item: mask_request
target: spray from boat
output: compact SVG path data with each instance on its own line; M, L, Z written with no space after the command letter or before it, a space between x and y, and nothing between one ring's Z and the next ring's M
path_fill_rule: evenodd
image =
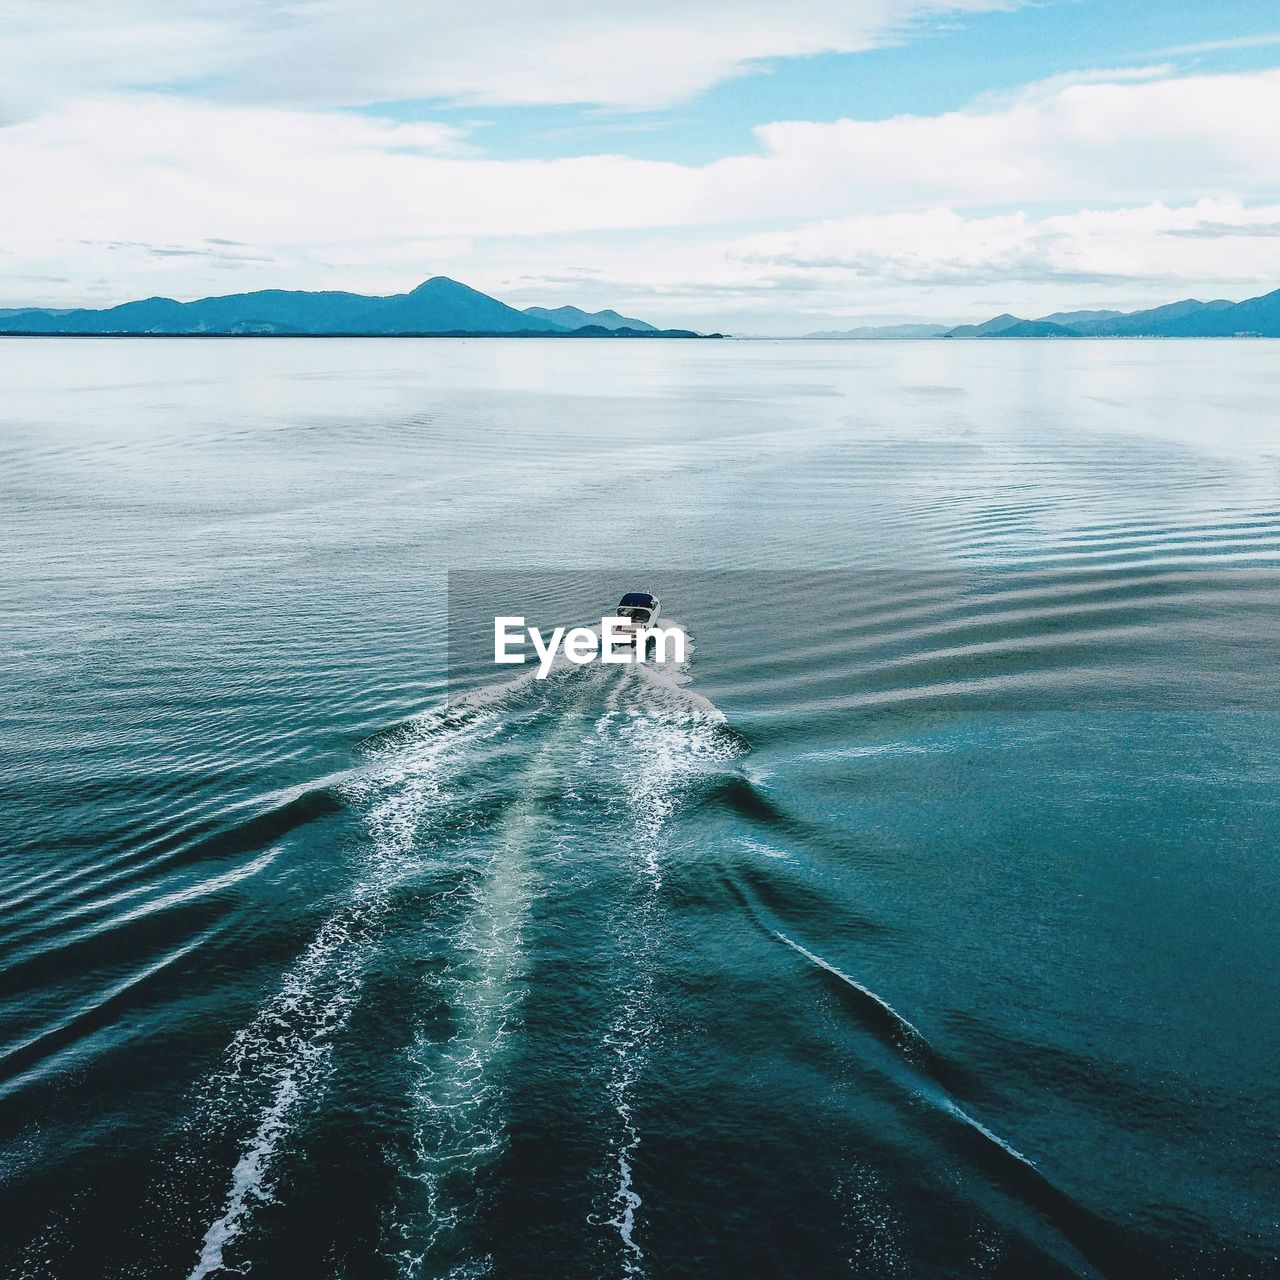
M726 767L741 749L714 706L688 689L690 640L682 662L607 668L559 661L544 682L532 672L452 696L448 708L427 714L380 742L345 790L346 801L362 812L367 843L344 897L253 1021L237 1034L210 1089L209 1117L241 1134L220 1211L205 1230L189 1280L251 1266L253 1231L259 1210L287 1191L286 1160L306 1122L325 1101L334 1054L363 991L398 900L432 876L449 883L447 915L423 925L423 944L440 952L420 999L426 1015L403 1052L410 1137L406 1148L387 1152L400 1180L386 1223L388 1246L403 1275L483 1275L491 1264L475 1228L484 1208L475 1188L507 1148L505 1070L520 1027L530 913L555 869L548 852L564 829L629 816L627 856L640 908L615 923L620 958L616 1010L602 1048L610 1070L603 1086L617 1126L600 1165L607 1202L598 1220L614 1233L624 1271L638 1275L643 1267L643 1196L633 1164L644 1137L637 1113L646 1065L660 1034L654 987L666 930L661 894L667 823L701 773ZM573 784L586 752L586 765L609 782L604 794L585 798Z

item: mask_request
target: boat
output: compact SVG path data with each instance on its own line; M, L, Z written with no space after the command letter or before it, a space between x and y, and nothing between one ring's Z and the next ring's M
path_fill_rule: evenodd
M616 629L618 635L626 642L634 645L640 632L654 623L660 611L660 601L654 594L643 592L627 592L622 598L615 611L617 617L624 619L624 625Z

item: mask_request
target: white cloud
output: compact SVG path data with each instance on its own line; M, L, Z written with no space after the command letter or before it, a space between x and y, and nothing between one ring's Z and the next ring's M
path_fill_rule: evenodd
M1189 296L1242 298L1280 285L1280 204L1247 208L1237 201L1211 200L1174 208L1158 202L1129 209L1080 210L1069 214L969 216L945 208L904 215L880 214L802 224L785 231L758 232L727 238L709 231L693 236L655 235L602 245L587 239L524 246L505 240L496 256L490 245L474 252L466 265L503 296L527 303L557 295L613 305L675 323L748 332L791 333L891 319L983 319L1007 308L1029 316L1088 306L1135 309ZM576 277L555 271L567 253L578 270ZM546 276L524 281L542 266Z
M684 100L764 59L865 50L933 17L1015 7L1017 0L795 0L783 6L772 0L652 0L639 4L547 0L400 0L191 0L179 6L167 0L10 0L0 5L6 36L0 48L0 83L6 86L0 110L15 118L33 105L55 105L73 94L186 87L223 100L311 106L333 106L422 98L497 105L579 103L630 109L660 107Z
M535 235L569 230L679 224L692 216L704 183L698 169L612 156L592 156L549 161L493 161L468 155L456 129L433 124L401 124L355 114L216 107L172 99L118 98L89 102L0 131L0 174L7 189L23 191L23 199L0 206L0 231L11 245L24 246L54 237L179 242L217 236L257 243L308 245L409 238L515 234Z
M819 288L827 304L838 309L840 298L882 302L905 291L989 293L997 286L1007 298L1108 297L1138 305L1153 295L1208 286L1211 293L1226 288L1237 294L1280 283L1280 205L1246 208L1236 200L1207 200L1174 208L1160 202L1134 208L1091 210L1035 217L1022 213L968 218L948 208L904 215L876 215L808 224L788 231L742 236L729 247L729 256L777 281L806 280L809 291Z
M1155 57L1190 55L1208 52L1229 51L1266 47L1280 44L1280 32L1269 32L1230 38L1202 41L1165 48L1157 51Z
M880 121L781 122L759 129L761 151L697 166L597 154L554 160L494 161L472 151L458 130L431 123L402 124L351 113L198 103L168 96L113 96L69 106L0 130L0 183L22 197L0 205L0 303L124 298L157 291L183 296L269 286L397 290L439 270L528 302L568 300L564 276L589 271L573 301L654 303L656 318L737 325L787 309L839 311L902 305L949 314L1054 293L1045 309L1081 296L1138 304L1186 279L1209 291L1245 293L1280 276L1279 240L1256 228L1276 223L1280 189L1280 71L1218 76L1101 79L1044 85L964 111ZM235 253L213 251L219 241L237 241Z
M1195 198L1211 194L1280 193L1280 133L1272 124L1280 115L1280 71L1247 74L1105 80L1037 86L997 108L977 108L930 117L905 116L883 121L783 122L757 129L768 156L721 162L731 181L753 166L767 165L787 199L808 198L828 209L837 191L850 209L918 208L938 203L994 206L1024 203L1103 201L1120 203L1160 197Z
M1259 198L1280 192L1280 71L1073 85L1028 94L1002 107L878 121L785 122L758 128L762 152L694 166L600 154L553 160L494 161L468 153L459 131L436 124L401 124L348 113L220 107L174 99L116 98L86 103L0 130L0 175L25 197L3 209L7 232L143 239L213 236L303 243L349 238L517 234L714 224L753 219L829 216L929 208L1190 199L1213 195Z

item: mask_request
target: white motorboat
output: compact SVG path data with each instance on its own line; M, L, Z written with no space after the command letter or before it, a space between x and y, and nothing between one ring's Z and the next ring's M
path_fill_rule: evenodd
M624 620L623 625L616 628L616 632L624 641L634 645L640 632L653 625L660 611L660 601L654 594L643 592L628 592L622 598L615 611L616 616Z

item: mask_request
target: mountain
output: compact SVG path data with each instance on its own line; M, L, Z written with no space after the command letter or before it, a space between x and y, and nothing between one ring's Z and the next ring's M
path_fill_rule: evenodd
M947 332L947 326L940 324L903 323L894 325L862 327L843 331L822 331L805 335L808 339L835 340L910 339L939 337Z
M958 326L942 335L951 338L1029 338L1052 337L1079 337L1078 330L1047 320L1026 320L1005 313L979 325Z
M150 298L99 310L83 309L64 313L30 312L0 320L0 331L88 334L269 333L312 333L335 329L352 332L376 300L349 293L266 290L253 293L207 298L184 304L168 298Z
M1110 310L1060 311L1034 319L1025 319L1006 312L982 323L951 327L929 324L909 324L861 327L842 331L822 331L806 335L810 339L949 338L1184 337L1222 337L1243 336L1280 337L1280 289L1264 295L1236 303L1225 300L1204 301L1189 299L1133 313Z
M1093 321L1100 321L1115 318L1125 314L1119 311L1111 310L1081 310L1083 311L1059 312L1036 318L1041 321L1053 324L1073 327Z
M530 307L523 309L525 314L567 330L577 329L590 325L609 330L657 331L656 327L641 320L623 316L612 310L588 313L574 306L563 306L553 309Z
M1217 300L1206 303L1193 299L1119 317L1113 320L1080 327L1085 336L1141 336L1145 337L1194 336L1229 336L1270 326L1271 332L1266 336L1276 336L1276 294L1239 303Z
M1268 294L1223 307L1216 303L1207 304L1204 311L1190 313L1166 323L1166 336L1239 336L1280 337L1280 289Z
M1071 338L1080 336L1076 329L1044 320L1019 320L1014 323L978 336L985 337L1014 338Z
M553 326L445 277L434 277L407 294L376 298L352 293L268 290L201 299L187 303L165 298L151 298L101 310L81 310L65 313L27 312L0 318L0 331L71 334L363 334L428 333L463 331L505 332L554 331Z
M701 334L692 330L670 329L659 329L649 326L643 329L636 329L625 327L612 329L599 325L585 325L579 328L560 332L552 336L571 338L588 337L623 338L723 338L725 334L719 333Z
M1243 336L1280 337L1280 289L1262 296L1235 303L1225 300L1203 302L1193 298L1133 313L1101 312L1062 312L1030 322L1005 313L979 325L958 326L943 336L964 338L1091 337L1224 337Z
M1086 322L1075 326L1083 336L1168 336L1169 326L1190 320L1192 329L1196 329L1203 318L1213 313L1230 309L1236 305L1224 300L1204 303L1192 298L1152 309L1126 314L1103 320Z
M980 324L958 326L946 332L944 336L955 338L994 336L1014 325L1027 322L1007 312Z
M99 310L85 309L66 311L31 309L0 313L0 333L83 335L339 335L372 336L464 334L484 335L571 336L585 328L595 336L684 336L686 331L660 331L645 323L606 312L593 316L570 307L551 314L570 313L562 323L520 310L447 277L437 275L406 294L379 297L343 292L266 290L181 302L159 296ZM618 323L600 323L601 316Z
M469 331L495 333L545 331L555 328L551 324L528 317L522 312L465 285L445 277L433 277L407 294L381 301L369 313L365 321L372 331L385 333Z

